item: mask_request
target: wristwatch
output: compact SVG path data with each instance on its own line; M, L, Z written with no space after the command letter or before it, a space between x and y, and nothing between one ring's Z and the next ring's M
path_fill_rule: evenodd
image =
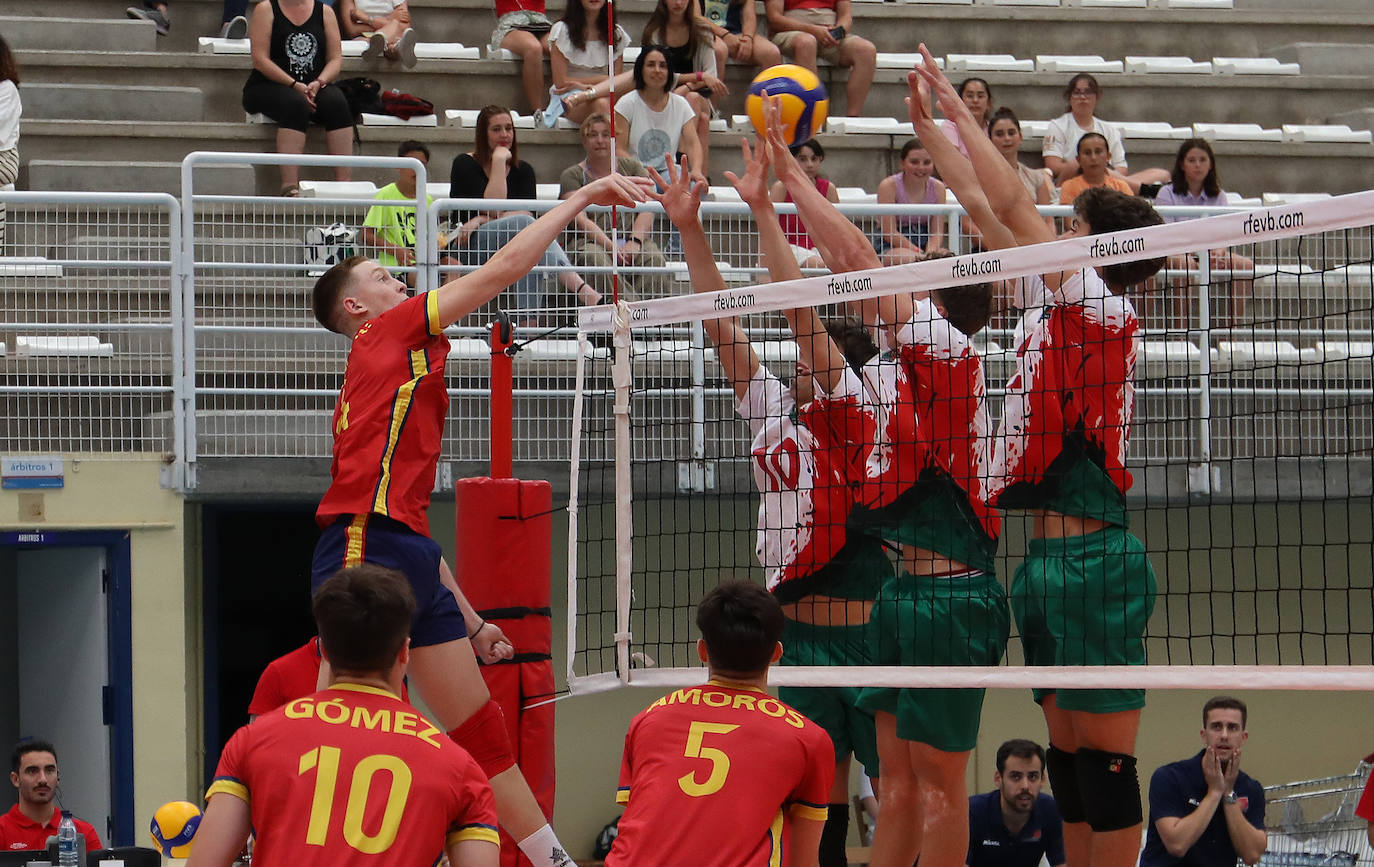
M1234 791L1230 791L1223 796L1223 800L1225 804L1235 804L1238 802L1238 798Z

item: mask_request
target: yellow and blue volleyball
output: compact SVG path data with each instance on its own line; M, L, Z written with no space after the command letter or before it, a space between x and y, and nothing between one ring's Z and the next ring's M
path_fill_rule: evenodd
M201 810L195 805L186 801L175 801L165 804L157 809L150 824L150 835L156 847L163 855L174 858L189 858L192 841L202 819Z
M805 68L794 64L780 64L761 71L750 85L746 99L746 111L755 129L761 137L765 134L763 107L764 94L780 98L780 118L783 128L783 137L791 148L815 136L822 129L828 114L828 95L825 87L816 74Z

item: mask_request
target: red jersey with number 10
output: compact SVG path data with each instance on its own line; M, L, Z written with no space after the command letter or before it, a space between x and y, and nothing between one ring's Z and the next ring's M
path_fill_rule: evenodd
M410 298L361 326L354 338L333 420L334 443L331 484L317 511L317 522L324 528L341 515L378 514L400 521L422 535L429 535L427 515L449 402L443 375L449 344L439 321L436 294L426 293Z
M249 803L255 836L254 867L293 867L306 864L327 864L333 867L432 867L450 842L483 839L499 846L493 797L485 775L471 756L424 716L386 690L358 684L336 683L330 688L296 700L238 730L226 745L207 796L231 795Z
M625 741L617 801L627 807L618 824L618 835L605 863L609 867L679 864L695 867L762 867L785 864L786 827L790 821L825 821L834 770L834 749L826 731L761 689L731 687L714 682L680 690L662 698L633 718Z

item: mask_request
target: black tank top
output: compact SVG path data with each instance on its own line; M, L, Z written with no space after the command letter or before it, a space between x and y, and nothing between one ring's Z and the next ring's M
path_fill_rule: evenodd
M321 0L315 0L311 14L304 24L296 26L282 12L277 0L269 0L273 13L273 20L269 50L269 58L295 80L308 84L317 78L327 62L326 35L323 16L325 7ZM254 69L249 81L258 80L271 81Z

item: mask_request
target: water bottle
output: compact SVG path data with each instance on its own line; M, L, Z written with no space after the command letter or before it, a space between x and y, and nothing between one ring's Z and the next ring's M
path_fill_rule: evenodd
M78 842L78 834L70 810L63 810L57 836L58 862L59 867L79 867Z

